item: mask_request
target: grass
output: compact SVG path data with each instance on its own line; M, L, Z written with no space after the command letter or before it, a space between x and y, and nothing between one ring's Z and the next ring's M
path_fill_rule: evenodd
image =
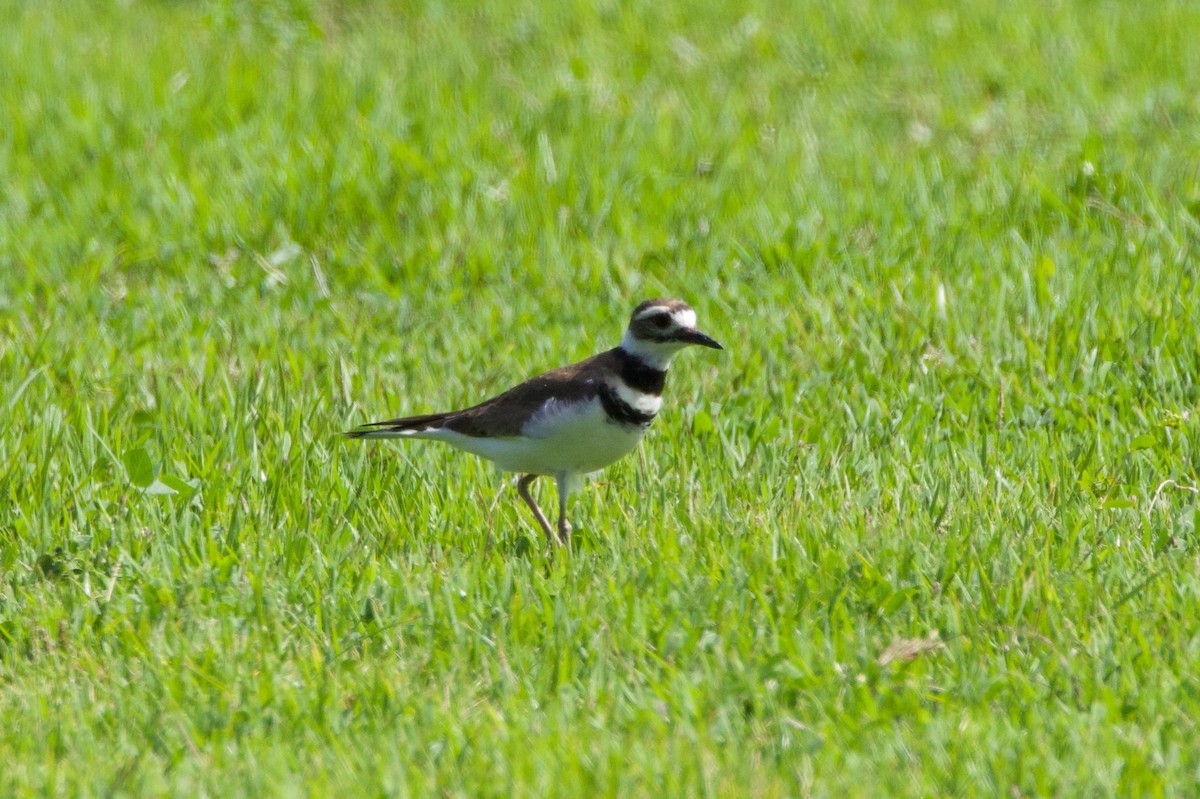
M1200 200L1200 8L1191 3L749 3L527 3L521 6L313 2L5 2L0 10L0 756L0 795L1180 796L1200 790L1197 502ZM687 352L672 371L665 410L644 445L574 499L574 550L548 558L514 490L483 462L431 444L357 446L332 434L374 417L468 404L535 372L613 345L634 303L661 293L686 297L726 353Z

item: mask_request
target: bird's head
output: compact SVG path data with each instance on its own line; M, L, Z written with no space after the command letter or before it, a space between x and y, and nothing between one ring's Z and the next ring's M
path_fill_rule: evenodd
M696 312L686 303L677 299L658 298L644 301L634 309L626 332L620 346L626 351L659 368L665 369L678 351L689 345L697 345L718 349L724 348L716 341L696 328Z

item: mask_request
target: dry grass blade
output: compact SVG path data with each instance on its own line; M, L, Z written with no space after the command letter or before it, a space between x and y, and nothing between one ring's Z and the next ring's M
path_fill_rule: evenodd
M936 630L926 638L897 638L893 640L879 657L877 661L882 667L894 662L909 662L926 653L944 648L944 643L940 640Z

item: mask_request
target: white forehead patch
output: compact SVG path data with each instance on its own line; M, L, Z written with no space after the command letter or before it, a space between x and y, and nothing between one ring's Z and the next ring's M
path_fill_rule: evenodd
M644 310L635 317L635 320L639 320L647 318L657 314L665 312L670 313L670 309L666 306L659 305L655 305Z
M684 328L695 328L697 319L695 311L689 308L672 310L669 306L659 305L655 305L644 310L635 317L635 321L645 319L663 313L667 313L675 324Z
M695 328L697 320L696 312L691 309L684 309L673 312L672 316L673 320L679 325L684 328L690 329Z

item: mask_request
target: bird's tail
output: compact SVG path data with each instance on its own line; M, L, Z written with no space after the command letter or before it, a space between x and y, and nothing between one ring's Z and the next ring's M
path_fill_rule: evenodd
M365 424L353 430L342 433L346 437L358 439L378 439L412 437L442 428L455 414L455 412L447 412L407 417Z

